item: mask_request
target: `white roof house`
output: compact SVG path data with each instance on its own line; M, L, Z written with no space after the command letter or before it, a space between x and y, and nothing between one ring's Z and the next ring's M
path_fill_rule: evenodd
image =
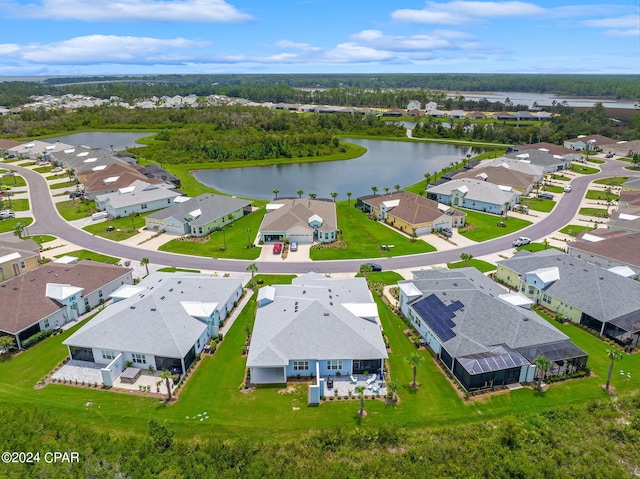
M173 205L173 200L182 194L167 187L163 184L152 184L139 180L135 180L130 186L122 188L115 192L96 196L96 204L98 209L106 211L111 217L116 217L126 216L131 213L137 213L155 210L167 207Z

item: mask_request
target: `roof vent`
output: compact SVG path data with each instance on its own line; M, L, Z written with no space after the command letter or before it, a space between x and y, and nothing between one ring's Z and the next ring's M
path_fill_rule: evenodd
M157 311L157 309L155 308L151 308L152 313L153 312Z
M37 278L33 277L29 280L31 281L35 281L35 279ZM3 286L4 288L4 285Z
M180 279L177 283L177 284L181 284L182 281Z
M165 296L161 296L161 298L159 299L164 300L165 298Z
M453 285L453 286L457 287L458 285L458 284L454 282Z
M48 273L52 273L53 271L54 270L49 270Z
M136 306L130 306L130 309L134 310L135 308L136 310Z
M333 291L329 288L328 291L330 293Z
M524 316L523 321L527 321L530 319L526 317L525 318Z
M173 288L171 288L170 287L169 292L173 292Z
M327 317L329 316L329 313L324 313L324 316Z
M306 290L303 290L303 294L306 294Z
M600 280L604 280L604 277L599 277Z
M68 271L72 268L65 268L65 271Z
M333 306L333 302L328 303L332 306Z

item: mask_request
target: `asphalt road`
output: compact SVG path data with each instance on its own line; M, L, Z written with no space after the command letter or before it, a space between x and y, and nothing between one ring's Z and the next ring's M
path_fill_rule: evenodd
M146 257L152 263L190 269L203 269L236 272L244 272L249 263L256 263L261 273L292 273L299 274L313 271L321 273L357 272L364 260L325 261L309 262L264 262L240 260L212 259L154 251L124 245L92 235L69 224L59 216L51 198L48 184L42 175L25 168L10 164L2 164L3 168L16 171L24 177L28 183L31 201L31 207L35 222L29 228L29 234L49 234L84 248L111 256L136 260ZM526 236L534 240L543 238L563 227L574 217L590 182L599 178L614 176L629 176L630 172L622 168L630 164L612 159L601 165L601 172L594 175L580 175L571 182L573 189L571 193L564 196L549 216L538 223L512 234L464 248L464 251L477 257L510 249L513 240L519 236ZM400 257L372 259L381 265L384 270L427 267L431 265L459 261L460 249Z

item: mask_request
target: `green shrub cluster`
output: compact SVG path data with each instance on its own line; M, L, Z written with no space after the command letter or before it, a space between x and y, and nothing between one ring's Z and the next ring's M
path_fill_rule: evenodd
M44 330L37 333L22 341L22 347L26 349L34 345L53 334L53 330Z

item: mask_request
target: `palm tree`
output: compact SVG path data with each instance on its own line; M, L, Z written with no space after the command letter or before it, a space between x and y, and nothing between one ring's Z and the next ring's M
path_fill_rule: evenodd
M348 197L348 205L350 205L350 199L353 193L351 192L346 192L346 196Z
M146 274L148 277L149 273L149 266L148 268L149 262L149 258L145 257L143 257L140 261L140 265L143 266L145 266L146 270Z
M465 267L468 267L469 263L469 261L473 259L473 255L469 253L461 253L459 258L465 262Z
M373 266L369 265L371 264L360 264L360 271L365 278L367 277L367 273L371 273L372 270L373 272Z
M510 203L511 202L507 201L503 204L504 208L504 219L507 220L508 216L508 212L510 207Z
M251 279L250 283L253 287L254 279L254 275L257 271L258 273L258 265L257 267L256 263L250 263L246 268L246 270L251 272Z
M537 386L537 391L541 391L543 377L551 366L551 361L547 358L545 356L539 355L533 361L538 371Z
M411 230L411 237L410 241L413 242L415 242L417 238L417 229L414 227L412 227Z
M622 359L622 353L616 350L612 349L607 349L606 353L609 360L610 358L610 364L608 372L606 386L606 390L609 391L611 377L615 361L618 361Z
M336 202L336 198L338 195L338 193L336 192L331 192L330 195L333 199L334 203Z
M376 195L377 191L378 191L378 187L376 186L372 186L371 189L372 190L374 195Z
M173 377L173 376L169 370L165 370L161 372L160 377L164 379L167 390L167 400L171 400L172 396L171 391L171 385L170 381Z
M16 224L13 230L13 234L19 238L22 239L22 235L24 230L24 227L21 222L20 222Z
M365 414L364 407L364 397L365 387L363 386L356 386L355 388L355 392L357 393L360 400L360 409L358 413L359 418L360 417L364 417L364 412Z
M398 381L396 380L391 380L387 382L387 386L388 396L391 400L395 400L396 393L400 386Z
M131 220L132 224L132 230L133 232L136 228L135 225L135 221L136 213L134 212L132 212L128 215Z
M395 183L394 188L396 191L397 192L399 192L401 187L401 185L400 184L396 184Z
M390 188L388 187L384 187L385 194L388 194L390 190Z
M406 358L406 361L412 366L413 370L413 382L409 385L413 388L417 387L416 375L417 377L417 367L421 365L424 359L419 353L415 352Z
M296 192L299 196L300 199L304 193L304 190L300 189Z
M281 191L277 188L275 188L271 191L273 192L275 197L274 199L277 199L278 195L278 193Z
M428 185L431 178L431 174L428 172L427 171L424 175L425 181L425 189L428 188Z
M542 243L544 247L545 251L550 245L549 239L545 238Z
M317 194L315 193L309 193L309 197L312 199L315 199L317 196Z

